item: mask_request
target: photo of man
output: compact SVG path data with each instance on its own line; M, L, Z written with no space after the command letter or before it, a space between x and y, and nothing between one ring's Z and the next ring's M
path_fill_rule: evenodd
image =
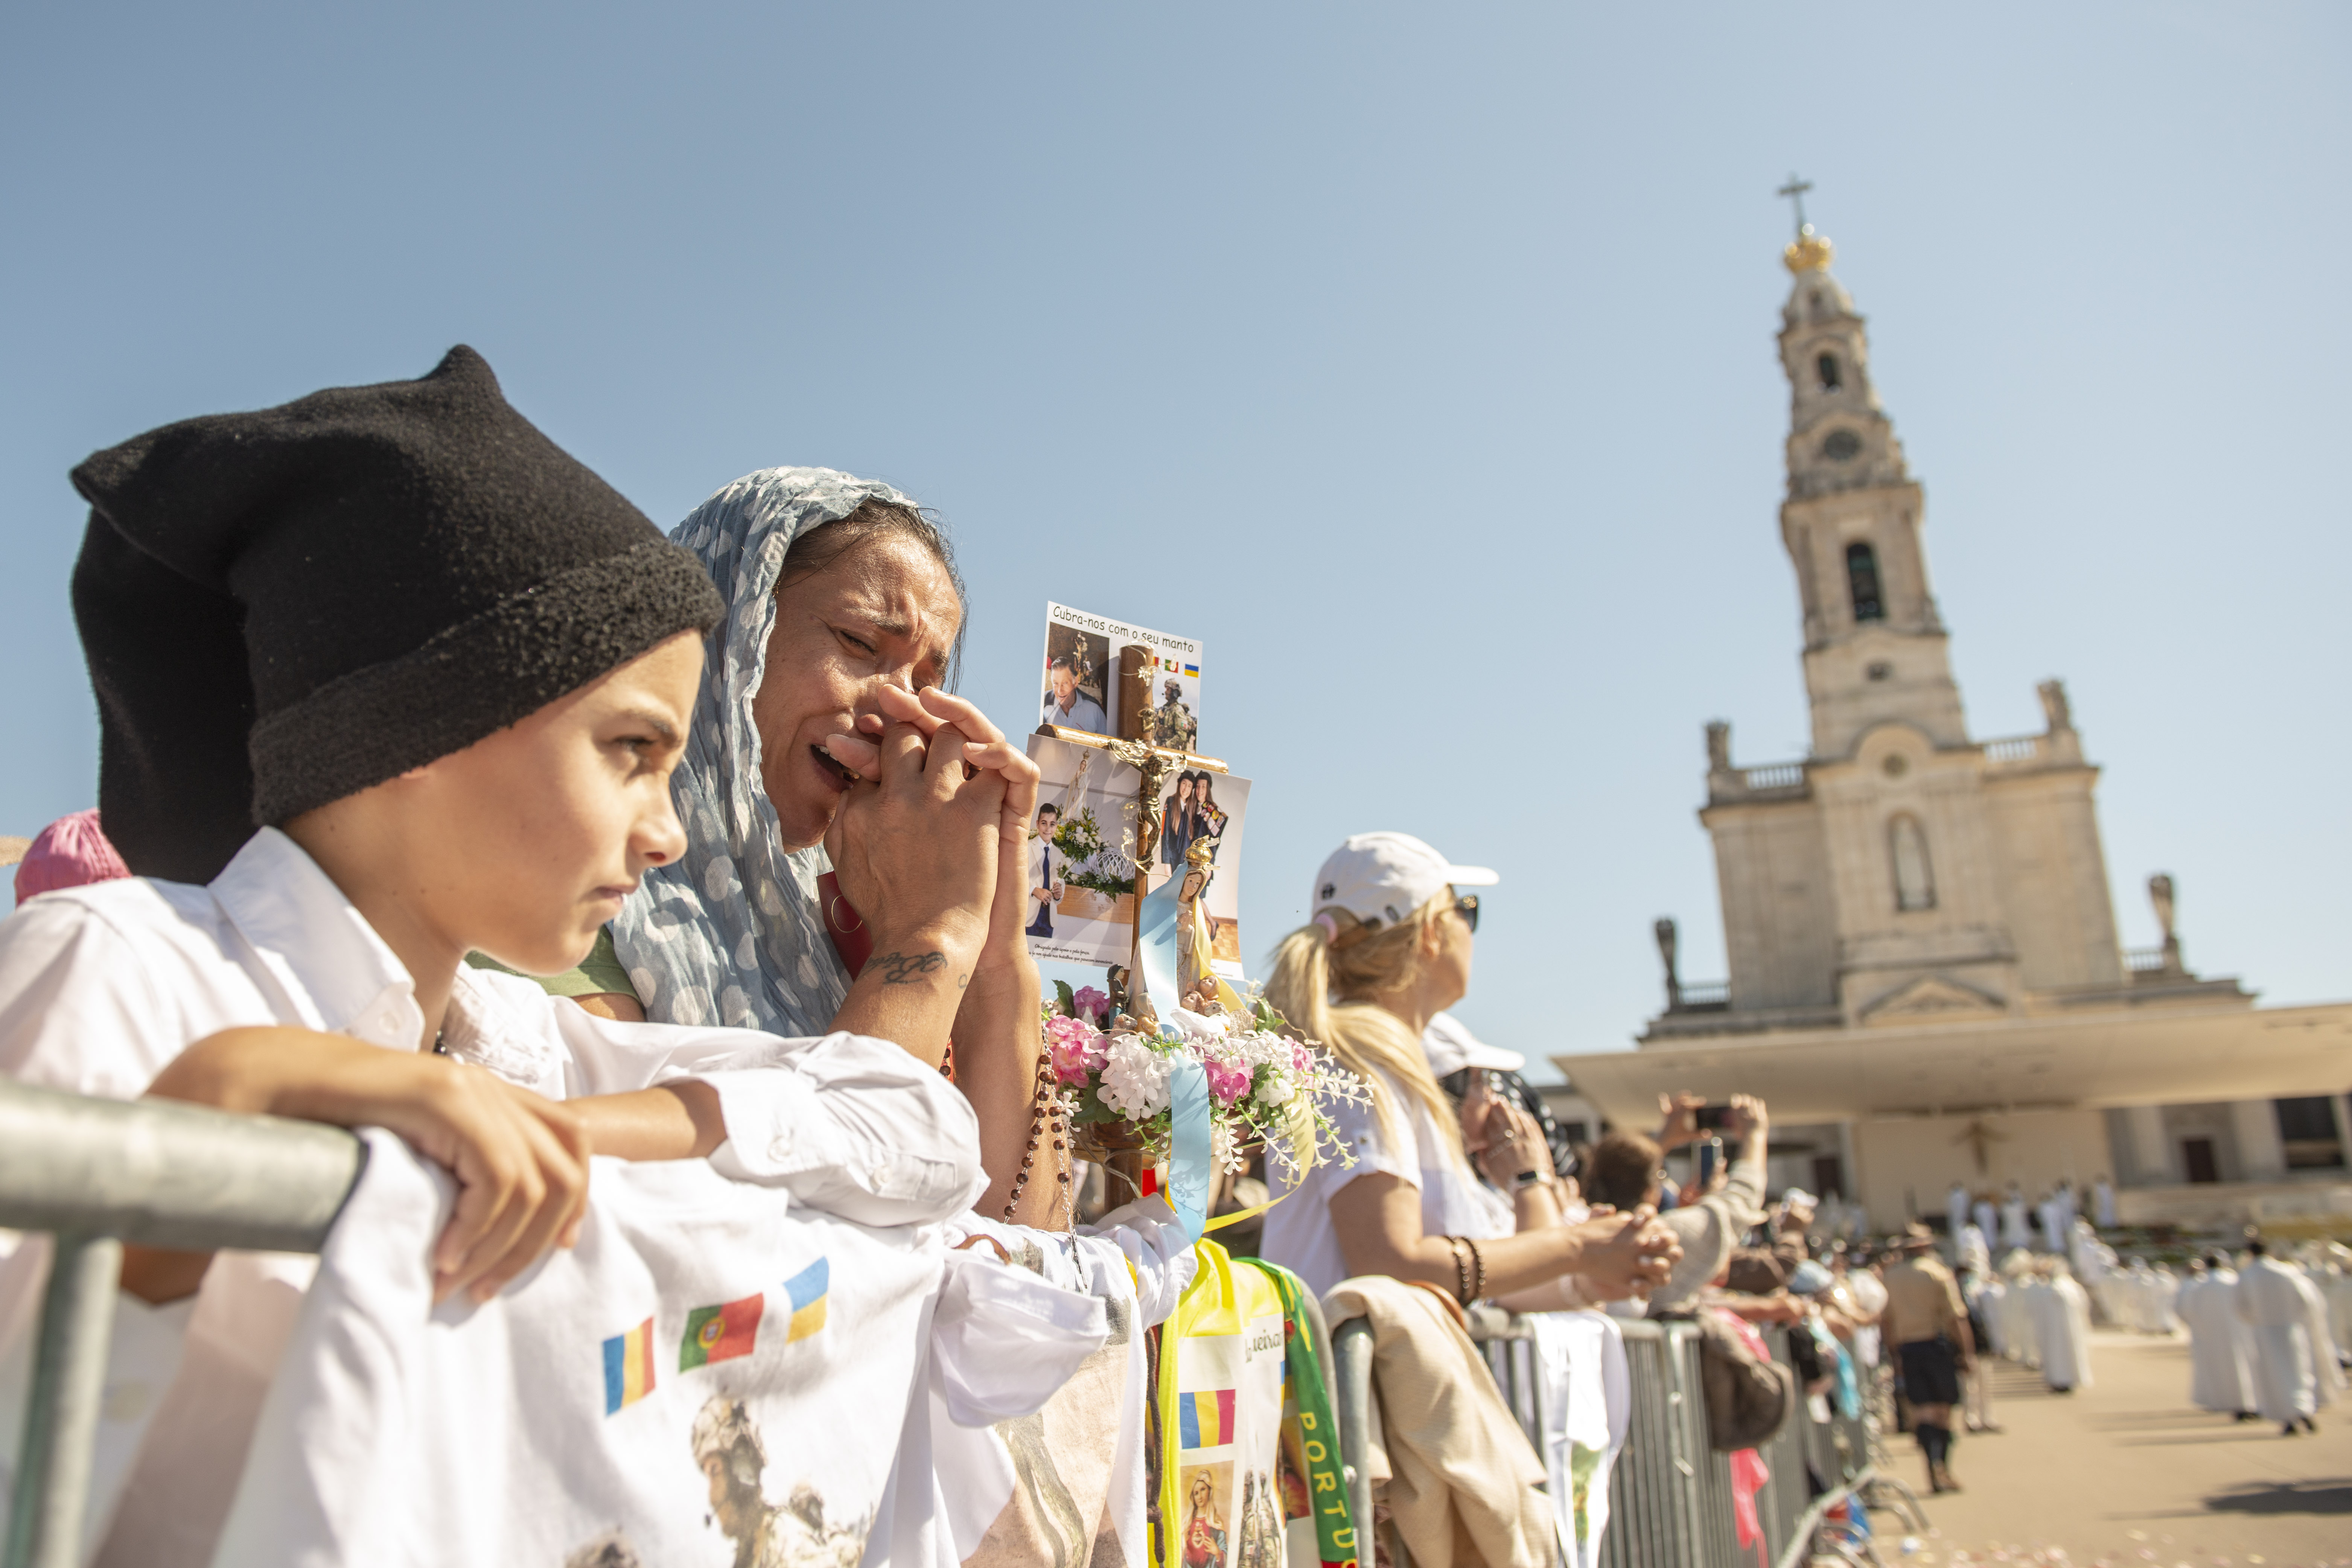
M1025 933L1035 937L1051 938L1054 933L1051 919L1055 904L1066 891L1063 884L1053 876L1056 852L1051 839L1058 826L1059 808L1050 804L1039 806L1034 826L1036 867L1031 896L1037 905L1034 918Z
M1079 689L1088 671L1081 668L1080 656L1074 652L1060 652L1049 660L1047 688L1041 721L1102 735L1112 733L1101 702Z

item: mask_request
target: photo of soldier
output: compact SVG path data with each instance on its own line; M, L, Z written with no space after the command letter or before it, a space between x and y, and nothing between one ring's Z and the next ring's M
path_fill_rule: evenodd
M864 1531L826 1524L822 1497L806 1485L795 1488L785 1504L768 1503L761 1484L767 1462L761 1433L741 1401L720 1395L709 1399L696 1418L689 1439L692 1455L708 1480L712 1523L733 1546L732 1568L856 1568L863 1555Z
M1163 702L1153 710L1154 744L1161 748L1192 752L1198 750L1198 722L1192 710L1182 701L1183 685L1180 679L1169 679L1162 683Z

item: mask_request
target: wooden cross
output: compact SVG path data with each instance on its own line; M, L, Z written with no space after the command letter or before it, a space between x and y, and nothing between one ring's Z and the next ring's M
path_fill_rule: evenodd
M1801 239L1807 227L1802 203L1803 195L1814 188L1811 182L1801 180L1792 173L1788 183L1776 192L1776 195L1791 199L1793 205L1798 236Z
M1990 1143L2008 1141L2005 1135L1994 1131L1979 1118L1974 1121L1952 1142L1971 1143L1976 1165L1979 1174L1985 1174L1989 1168L1988 1153Z

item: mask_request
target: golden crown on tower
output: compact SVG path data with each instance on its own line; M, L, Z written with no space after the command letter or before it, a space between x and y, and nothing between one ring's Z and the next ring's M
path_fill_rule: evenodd
M1792 275L1827 269L1833 256L1833 246L1827 237L1819 234L1811 224L1805 224L1801 230L1798 238L1786 247L1783 256L1784 263Z

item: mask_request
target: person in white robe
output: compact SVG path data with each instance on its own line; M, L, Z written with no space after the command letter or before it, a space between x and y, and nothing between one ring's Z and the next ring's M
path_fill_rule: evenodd
M2001 1298L2001 1310L2006 1318L2006 1338L2009 1342L2009 1359L2035 1368L2042 1365L2042 1277L2035 1273L2031 1254L2014 1249L2000 1270L2009 1280L2009 1294Z
M1959 1232L1957 1251L1958 1267L1981 1277L1989 1277L1991 1272L1991 1257L1987 1234L1971 1222L1964 1225Z
M2340 1354L2352 1348L2352 1268L2347 1268L2346 1249L2339 1244L2331 1244L2331 1259L2326 1266L2320 1288L2328 1303L2330 1329Z
M2234 1310L2237 1275L2218 1254L2212 1260L2192 1260L2189 1278L2181 1289L2175 1310L2190 1332L2191 1374L2190 1402L2200 1408L2228 1415L2241 1422L2255 1418L2252 1342L2248 1326Z
M2003 1262L2001 1272L2006 1284L1999 1308L1998 1331L2004 1357L2029 1366L2038 1366L2040 1361L2035 1327L2034 1293L2037 1283L2032 1275L2029 1255L2013 1249Z
M1957 1239L1969 1222L1971 1202L1971 1197L1965 1184L1956 1180L1948 1191L1947 1203L1948 1234Z
M2113 1185L2106 1174L2102 1173L2095 1181L2093 1191L2093 1215L2097 1227L2102 1230L2111 1230L2116 1226L2116 1196Z
M1976 1198L1972 1212L1974 1222L1990 1244L1999 1234L1999 1213L1990 1196L1979 1194Z
M2031 1249L2033 1245L2026 1200L2016 1185L2011 1184L2003 1201L2001 1210L2001 1245L2006 1249Z
M2325 1343L2325 1304L2298 1267L2269 1257L2264 1243L2258 1238L2248 1245L2252 1258L2238 1278L2233 1295L2234 1310L2252 1330L2257 1409L2263 1419L2279 1423L2284 1435L2316 1431L2314 1416L2319 1405L2329 1403L2343 1380L2330 1355L2324 1363L2317 1349Z
M2036 1294L2037 1331L2044 1381L2053 1393L2064 1394L2094 1384L2089 1354L2090 1334L2088 1297L2063 1261L2050 1263L2048 1279Z
M2112 1255L2105 1252L2088 1221L2077 1217L2072 1221L2070 1242L2067 1255L2078 1279L2085 1288L2100 1317L2112 1321L2115 1315L2107 1303L2105 1288L2110 1273L2108 1259Z
M2045 1193L2036 1205L2036 1215L2040 1234L2037 1245L2042 1250L2063 1254L2065 1249L2067 1230L2063 1204L2054 1195Z
M2168 1336L2175 1334L2180 1326L2176 1309L2181 1282L2168 1266L2159 1263L2153 1268L2154 1290L2151 1302L2154 1332Z

